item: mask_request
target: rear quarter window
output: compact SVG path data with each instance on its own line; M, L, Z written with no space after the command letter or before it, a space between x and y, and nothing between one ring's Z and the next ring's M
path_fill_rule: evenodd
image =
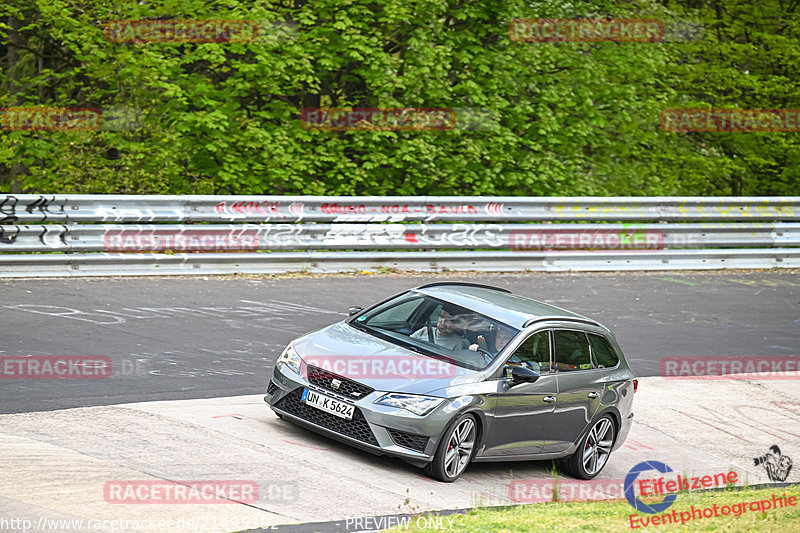
M581 370L588 370L593 368L590 355L589 344L583 331L567 330L554 330L555 354L555 363L559 372L565 372Z
M601 336L593 334L588 334L589 338L596 362L598 368L611 368L617 366L619 358L607 340Z

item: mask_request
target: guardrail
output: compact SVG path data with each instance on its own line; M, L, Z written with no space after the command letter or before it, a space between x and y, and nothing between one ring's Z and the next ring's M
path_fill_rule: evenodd
M800 197L639 198L412 197L42 195L0 195L0 277L27 276L268 273L299 270L318 271L368 270L378 268L516 271L533 270L644 270L800 267Z

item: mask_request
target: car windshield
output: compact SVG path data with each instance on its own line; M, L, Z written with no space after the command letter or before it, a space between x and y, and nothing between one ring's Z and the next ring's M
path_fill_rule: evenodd
M447 360L461 367L473 370L482 370L488 366L519 331L483 315L450 303L416 293L410 291L352 319L351 325L429 356Z

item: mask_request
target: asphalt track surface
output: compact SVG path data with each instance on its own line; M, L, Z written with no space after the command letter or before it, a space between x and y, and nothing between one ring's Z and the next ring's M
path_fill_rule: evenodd
M293 338L344 318L349 305L365 305L426 282L454 279L491 284L593 317L613 329L634 371L641 376L658 376L661 358L680 356L800 356L800 272L788 271L725 271L694 273L668 272L604 274L560 274L348 275L247 278L123 278L15 280L0 280L0 356L27 355L76 355L109 356L113 373L106 379L76 380L0 379L0 413L16 413L161 400L208 398L263 393L279 352Z

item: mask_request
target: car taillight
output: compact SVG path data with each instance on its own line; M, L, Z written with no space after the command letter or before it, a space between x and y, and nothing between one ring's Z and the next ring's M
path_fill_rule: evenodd
M634 389L634 393L636 393L638 389L638 379L634 379L633 382Z

